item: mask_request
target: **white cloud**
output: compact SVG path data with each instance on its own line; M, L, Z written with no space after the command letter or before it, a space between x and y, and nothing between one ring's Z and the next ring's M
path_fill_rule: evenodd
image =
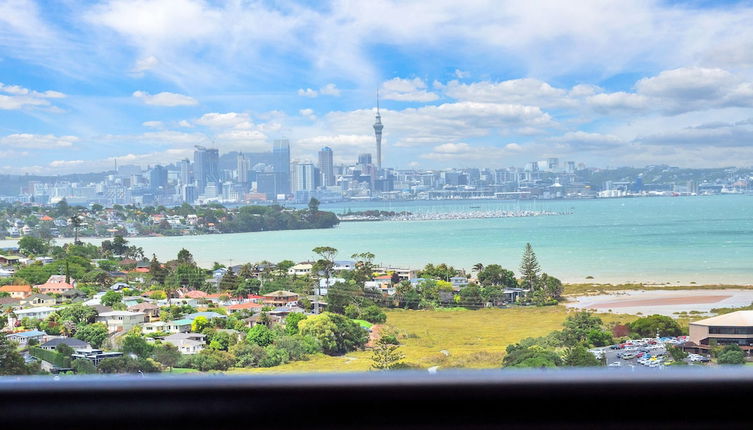
M160 121L146 121L142 123L143 126L153 128L160 128L164 126L164 124Z
M382 90L380 95L383 99L410 102L431 102L439 98L436 94L426 90L427 86L421 78L407 79L397 77L383 83L381 87Z
M333 149L335 162L342 163L350 163L354 162L359 154L366 152L373 152L375 149L375 139L373 135L345 134L338 135L323 135L298 139L293 142L292 149L297 157L313 157L322 147L327 146ZM387 142L383 141L383 146Z
M64 98L65 94L55 91L50 90L42 92L35 91L16 85L6 85L0 82L0 109L7 110L15 110L30 107L44 107L48 108L52 106L48 99Z
M559 150L568 150L573 152L582 151L604 151L612 150L625 144L626 142L620 138L614 135L596 133L592 133L581 131L567 132L563 135L549 138L545 142L559 144Z
M481 81L468 84L452 81L445 86L445 94L453 98L464 101L523 104L541 106L558 106L572 104L567 98L568 94L565 90L553 87L547 83L534 78L526 78L497 82Z
M253 124L250 118L250 115L246 113L229 112L225 113L207 113L203 115L198 119L194 121L196 124L212 128L226 128L249 129L253 127Z
M57 136L49 134L47 135L39 135L33 134L21 133L8 135L0 138L0 145L17 148L34 149L44 149L67 148L73 147L75 143L79 141L79 138L75 136Z
M143 91L135 91L132 96L141 100L146 104L157 106L173 107L180 106L193 106L198 104L198 101L192 97L180 94L168 92L161 92L153 95Z
M159 60L153 55L151 55L138 59L135 63L132 69L132 73L140 74L146 71L150 70L154 68L159 64Z
M648 110L651 106L651 99L643 95L624 92L615 92L613 93L603 93L594 95L587 98L587 102L595 111L603 113L615 113L621 111L641 111Z
M455 77L458 79L463 79L467 78L471 76L470 72L463 71L459 69L456 69L454 73Z
M313 98L318 96L318 92L317 91L310 88L305 88L307 89L299 89L296 93L300 96L309 97Z
M313 109L307 108L303 109L299 109L299 113L301 116L313 121L317 118L317 117Z
M303 89L299 89L296 93L300 96L315 98L320 95L333 96L340 96L341 92L334 83L329 83L317 90L309 88Z

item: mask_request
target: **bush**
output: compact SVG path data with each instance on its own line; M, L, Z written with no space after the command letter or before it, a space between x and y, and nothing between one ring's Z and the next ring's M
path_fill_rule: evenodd
M670 317L659 315L651 315L649 316L640 318L634 321L629 324L631 331L641 337L653 337L657 335L662 336L678 336L682 335L682 329L676 321Z
M375 305L372 305L365 308L360 314L360 318L374 324L381 324L385 323L387 319L387 315L382 309Z
M273 345L270 345L265 348L266 356L261 360L260 365L262 367L272 367L289 362L289 356L286 350Z
M197 354L186 356L180 361L180 367L188 367L203 371L217 370L224 371L231 367L235 362L235 357L227 352L210 349L205 349Z
M74 360L71 364L71 366L76 374L93 374L97 372L96 368L92 362L86 359L79 358Z
M321 343L323 352L331 355L342 354L362 347L366 342L368 338L368 333L361 326L345 316L329 312L325 312L308 318L299 323L300 334L311 336Z
M240 343L231 348L230 352L235 358L235 366L249 368L260 367L260 363L265 359L267 354L265 348L264 348L256 344Z
M151 359L147 359L133 358L129 356L124 356L120 357L103 359L99 364L98 369L100 373L110 374L131 373L156 373L160 371L159 365Z
M354 319L358 319L360 315L360 310L357 306L353 304L350 304L344 307L344 315L349 318Z
M745 364L745 354L737 344L732 344L724 347L724 348L718 355L718 363L722 365L740 365Z
M290 361L295 361L306 360L308 355L313 353L320 352L320 345L316 340L309 336L304 336L297 335L293 336L284 336L277 338L272 345L287 352Z
M257 324L249 330L248 334L245 341L264 347L271 345L275 338L275 333L266 326L261 324Z

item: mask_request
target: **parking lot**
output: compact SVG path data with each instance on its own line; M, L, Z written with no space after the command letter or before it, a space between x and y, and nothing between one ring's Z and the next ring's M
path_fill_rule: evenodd
M594 348L591 350L598 358L605 357L607 366L611 368L650 369L660 369L664 367L665 363L672 360L667 351L667 346L680 346L686 341L685 337L675 337L677 338L640 339L630 340L623 343L599 348ZM691 353L684 361L690 363L707 361L705 357Z

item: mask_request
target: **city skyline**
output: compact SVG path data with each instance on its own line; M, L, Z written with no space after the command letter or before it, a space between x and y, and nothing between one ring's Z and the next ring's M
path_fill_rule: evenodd
M753 6L744 2L579 2L573 5L547 1L535 7L511 1L490 9L484 2L454 3L357 2L347 9L335 1L320 8L295 2L275 6L261 3L215 4L199 0L66 2L52 6L33 0L6 0L0 2L0 165L3 173L57 174L104 171L118 162L144 166L190 158L196 145L231 151L258 152L275 139L290 139L293 158L315 160L321 147L331 147L339 164L370 151L382 166L405 168L487 167L517 165L539 158L579 159L594 167L666 164L688 167L753 166L753 59L751 55ZM383 158L374 150L377 112L386 125L382 140ZM374 104L374 89L380 90L380 112Z

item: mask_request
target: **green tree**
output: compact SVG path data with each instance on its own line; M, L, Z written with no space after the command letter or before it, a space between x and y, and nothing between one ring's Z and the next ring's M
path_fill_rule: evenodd
M567 317L563 323L564 329L560 332L562 343L567 346L571 346L586 342L590 333L595 330L601 332L602 320L598 317L589 312L583 311Z
M192 254L187 250L187 249L183 248L178 252L177 257L177 261L181 263L192 265L194 262Z
M725 346L722 351L718 355L717 360L718 364L723 365L742 365L746 362L745 358L745 354L740 347L736 344L731 344Z
M387 316L382 309L375 305L371 305L361 310L360 318L372 323L377 324L382 324L386 322Z
M262 324L257 324L250 329L246 337L246 341L253 344L256 344L263 347L272 344L275 338L275 333L266 326Z
M151 357L154 350L154 346L146 341L146 339L140 335L136 334L127 334L122 340L122 351L126 354L135 354L138 358L145 359Z
M71 366L76 374L96 374L97 370L93 363L89 359L78 358L72 361Z
M235 362L235 357L228 352L211 349L205 349L196 354L184 357L181 361L181 366L185 367L189 367L203 371L209 371L213 370L222 371L229 369Z
M639 318L629 324L632 333L634 333L641 337L668 336L678 336L682 335L682 330L678 323L670 317L661 315L651 315L649 316Z
M323 314L311 316L299 323L299 329L301 334L305 336L311 336L320 342L324 353L332 355L341 354L360 348L366 343L368 336L367 332L361 326L345 316L329 312L321 313Z
M615 342L610 332L598 329L592 329L587 332L586 337L586 343L590 345L595 347L599 347L611 345Z
M601 366L602 362L598 359L583 345L579 344L567 349L563 361L563 365L571 367L594 367Z
M78 238L79 229L83 226L84 222L83 218L78 214L74 214L74 215L70 217L68 223L74 230L74 245L78 245L82 244Z
M98 369L100 373L111 374L138 373L156 373L160 371L158 364L154 361L150 359L144 359L134 358L125 354L124 356L115 358L109 358L102 360L99 364Z
M338 282L328 288L327 295L327 307L329 311L339 313L344 313L347 306L359 303L363 296L363 288L359 286L353 281L349 281L345 282Z
M76 325L83 324L89 324L94 322L98 313L94 308L84 305L81 303L75 303L64 307L56 311L59 321L69 321Z
M372 351L372 368L376 370L391 370L403 366L402 360L405 358L404 354L398 351L399 345L394 344L380 337L377 341L375 346Z
M285 319L285 330L288 335L293 335L298 334L299 330L298 324L307 318L305 314L298 312L291 312Z
M18 351L15 343L7 339L4 335L0 335L0 375L27 375L32 373L31 367L27 366L22 356Z
M503 367L526 368L558 367L562 365L562 358L556 353L539 345L524 345L520 344L509 345L506 350L506 354L503 360Z
M530 243L527 243L522 258L520 268L522 284L526 288L533 290L536 286L540 270L540 266L536 256Z
M192 332L199 333L201 333L205 328L209 327L209 322L206 317L202 316L197 316L199 317L194 318L191 327Z
M220 291L231 291L235 290L239 281L237 276L235 274L232 269L228 269L221 279L219 284L220 288Z
M679 362L683 360L688 357L689 354L681 349L680 347L674 346L669 346L668 348L667 346L667 351L670 355L674 361Z
M107 326L103 323L92 323L94 324L83 325L79 325L74 336L76 338L85 341L95 348L100 348L108 335L108 331Z
M171 344L165 343L163 344L157 345L154 347L153 356L154 359L165 367L172 368L176 366L182 355L176 346Z
M513 272L503 268L499 265L495 264L491 264L481 269L477 276L479 283L484 286L494 285L497 286L501 286L504 288L513 288L518 286Z
M260 364L267 354L265 348L256 344L244 343L239 343L231 348L230 352L235 358L235 366L240 367L249 368L260 367Z
M18 242L19 250L22 254L27 255L43 255L48 251L49 247L47 241L42 239L27 235L21 238Z
M102 305L112 307L117 303L121 303L123 298L122 294L114 291L108 291L101 297L100 301Z

